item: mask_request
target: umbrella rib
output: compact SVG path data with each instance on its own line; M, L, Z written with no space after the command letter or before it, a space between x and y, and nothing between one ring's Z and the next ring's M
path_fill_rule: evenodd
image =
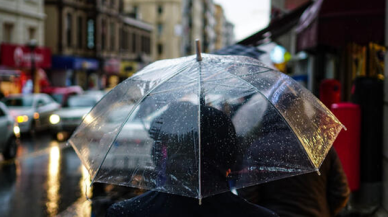
M315 166L309 156L299 138L296 134L295 132L285 117L280 113L276 107L261 91L256 87L242 78L229 72L227 72L238 79L242 80L243 81L258 91L258 93L264 97L275 109L275 110L285 122L286 123L288 127L295 136L296 137L298 142L304 151L305 154L307 158L310 162L313 167L315 168Z
M168 78L156 85L152 88L145 94L143 96L133 107L121 125L116 135L109 146L109 147L105 155L92 180L91 184L93 184L101 168L104 163L106 158L110 151L112 146L116 140L119 134L127 121L132 114L139 105L150 93L161 85L165 82L173 78L180 73L186 69L191 65L189 63L187 66L180 69L177 72L173 74Z
M199 189L198 188L199 193L198 198L199 196L199 203L201 206L202 196L202 189L201 180L202 176L201 175L202 171L201 162L202 158L201 157L201 105L202 107L201 103L206 104L203 97L201 82L202 65L202 61L199 61L199 69L198 88L198 102L199 100L198 107L198 140L199 138L198 144L199 154L198 158L199 160L198 171Z

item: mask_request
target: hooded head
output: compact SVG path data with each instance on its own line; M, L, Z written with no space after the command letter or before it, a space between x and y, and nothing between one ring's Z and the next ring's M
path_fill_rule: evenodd
M167 110L159 117L155 119L151 125L150 132L151 138L155 140L152 152L154 162L158 170L163 171L166 181L172 177L183 180L192 180L194 186L198 184L199 156L201 156L201 173L203 185L210 185L214 181L227 180L226 175L235 163L238 153L238 149L236 145L236 133L232 122L229 117L222 112L212 107L206 106L201 106L199 111L199 106L186 102L172 103ZM191 183L185 183L187 186Z

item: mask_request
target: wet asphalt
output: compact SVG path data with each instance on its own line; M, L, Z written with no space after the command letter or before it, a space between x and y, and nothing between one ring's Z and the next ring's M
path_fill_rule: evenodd
M86 196L86 192L90 195L89 183L89 179L86 171L71 146L67 146L65 142L59 142L54 139L48 134L43 132L31 137L22 135L21 143L18 149L16 159L6 161L0 156L0 216L5 217L9 217L29 216L33 217L48 216L56 216L68 212L69 208L73 208L87 203Z

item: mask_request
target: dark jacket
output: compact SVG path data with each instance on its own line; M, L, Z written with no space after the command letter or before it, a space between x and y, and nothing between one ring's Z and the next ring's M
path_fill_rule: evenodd
M241 198L229 192L215 195L215 196L208 197L202 200L202 205L199 205L199 200L197 199L164 193L153 191L149 191L149 192L134 198L113 204L107 211L107 216L111 217L120 216L134 216L145 217L149 216L172 217L178 216L191 217L212 216L210 217L221 216L225 217L230 216L254 216L259 217L272 216L277 216L274 212L256 205L252 204Z
M347 183L347 179L344 173L339 159L333 147L329 152L320 169L320 176L316 173L309 173L279 180L239 190L239 195L251 202L267 208L274 211L280 216L295 216L322 217L335 216L346 204L350 194L350 190Z

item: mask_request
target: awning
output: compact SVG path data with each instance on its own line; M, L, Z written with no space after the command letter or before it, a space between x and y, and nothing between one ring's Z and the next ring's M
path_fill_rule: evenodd
M52 69L63 69L84 70L97 70L99 67L99 61L95 59L90 58L86 58L70 56L63 56L55 55L53 56L52 57Z
M378 1L376 0L369 1L339 0L317 0L304 12L300 19L296 29L297 33L297 51L313 49L319 46L327 46L337 48L344 46L351 42L362 44L366 44L370 42L384 43L385 0Z
M248 37L238 42L237 44L246 45L257 45L255 46L265 43L269 41L265 41L267 37L271 38L273 40L289 31L298 24L300 17L303 13L311 4L311 2L308 2L294 10L289 13L286 14L280 18L273 20L267 27Z

